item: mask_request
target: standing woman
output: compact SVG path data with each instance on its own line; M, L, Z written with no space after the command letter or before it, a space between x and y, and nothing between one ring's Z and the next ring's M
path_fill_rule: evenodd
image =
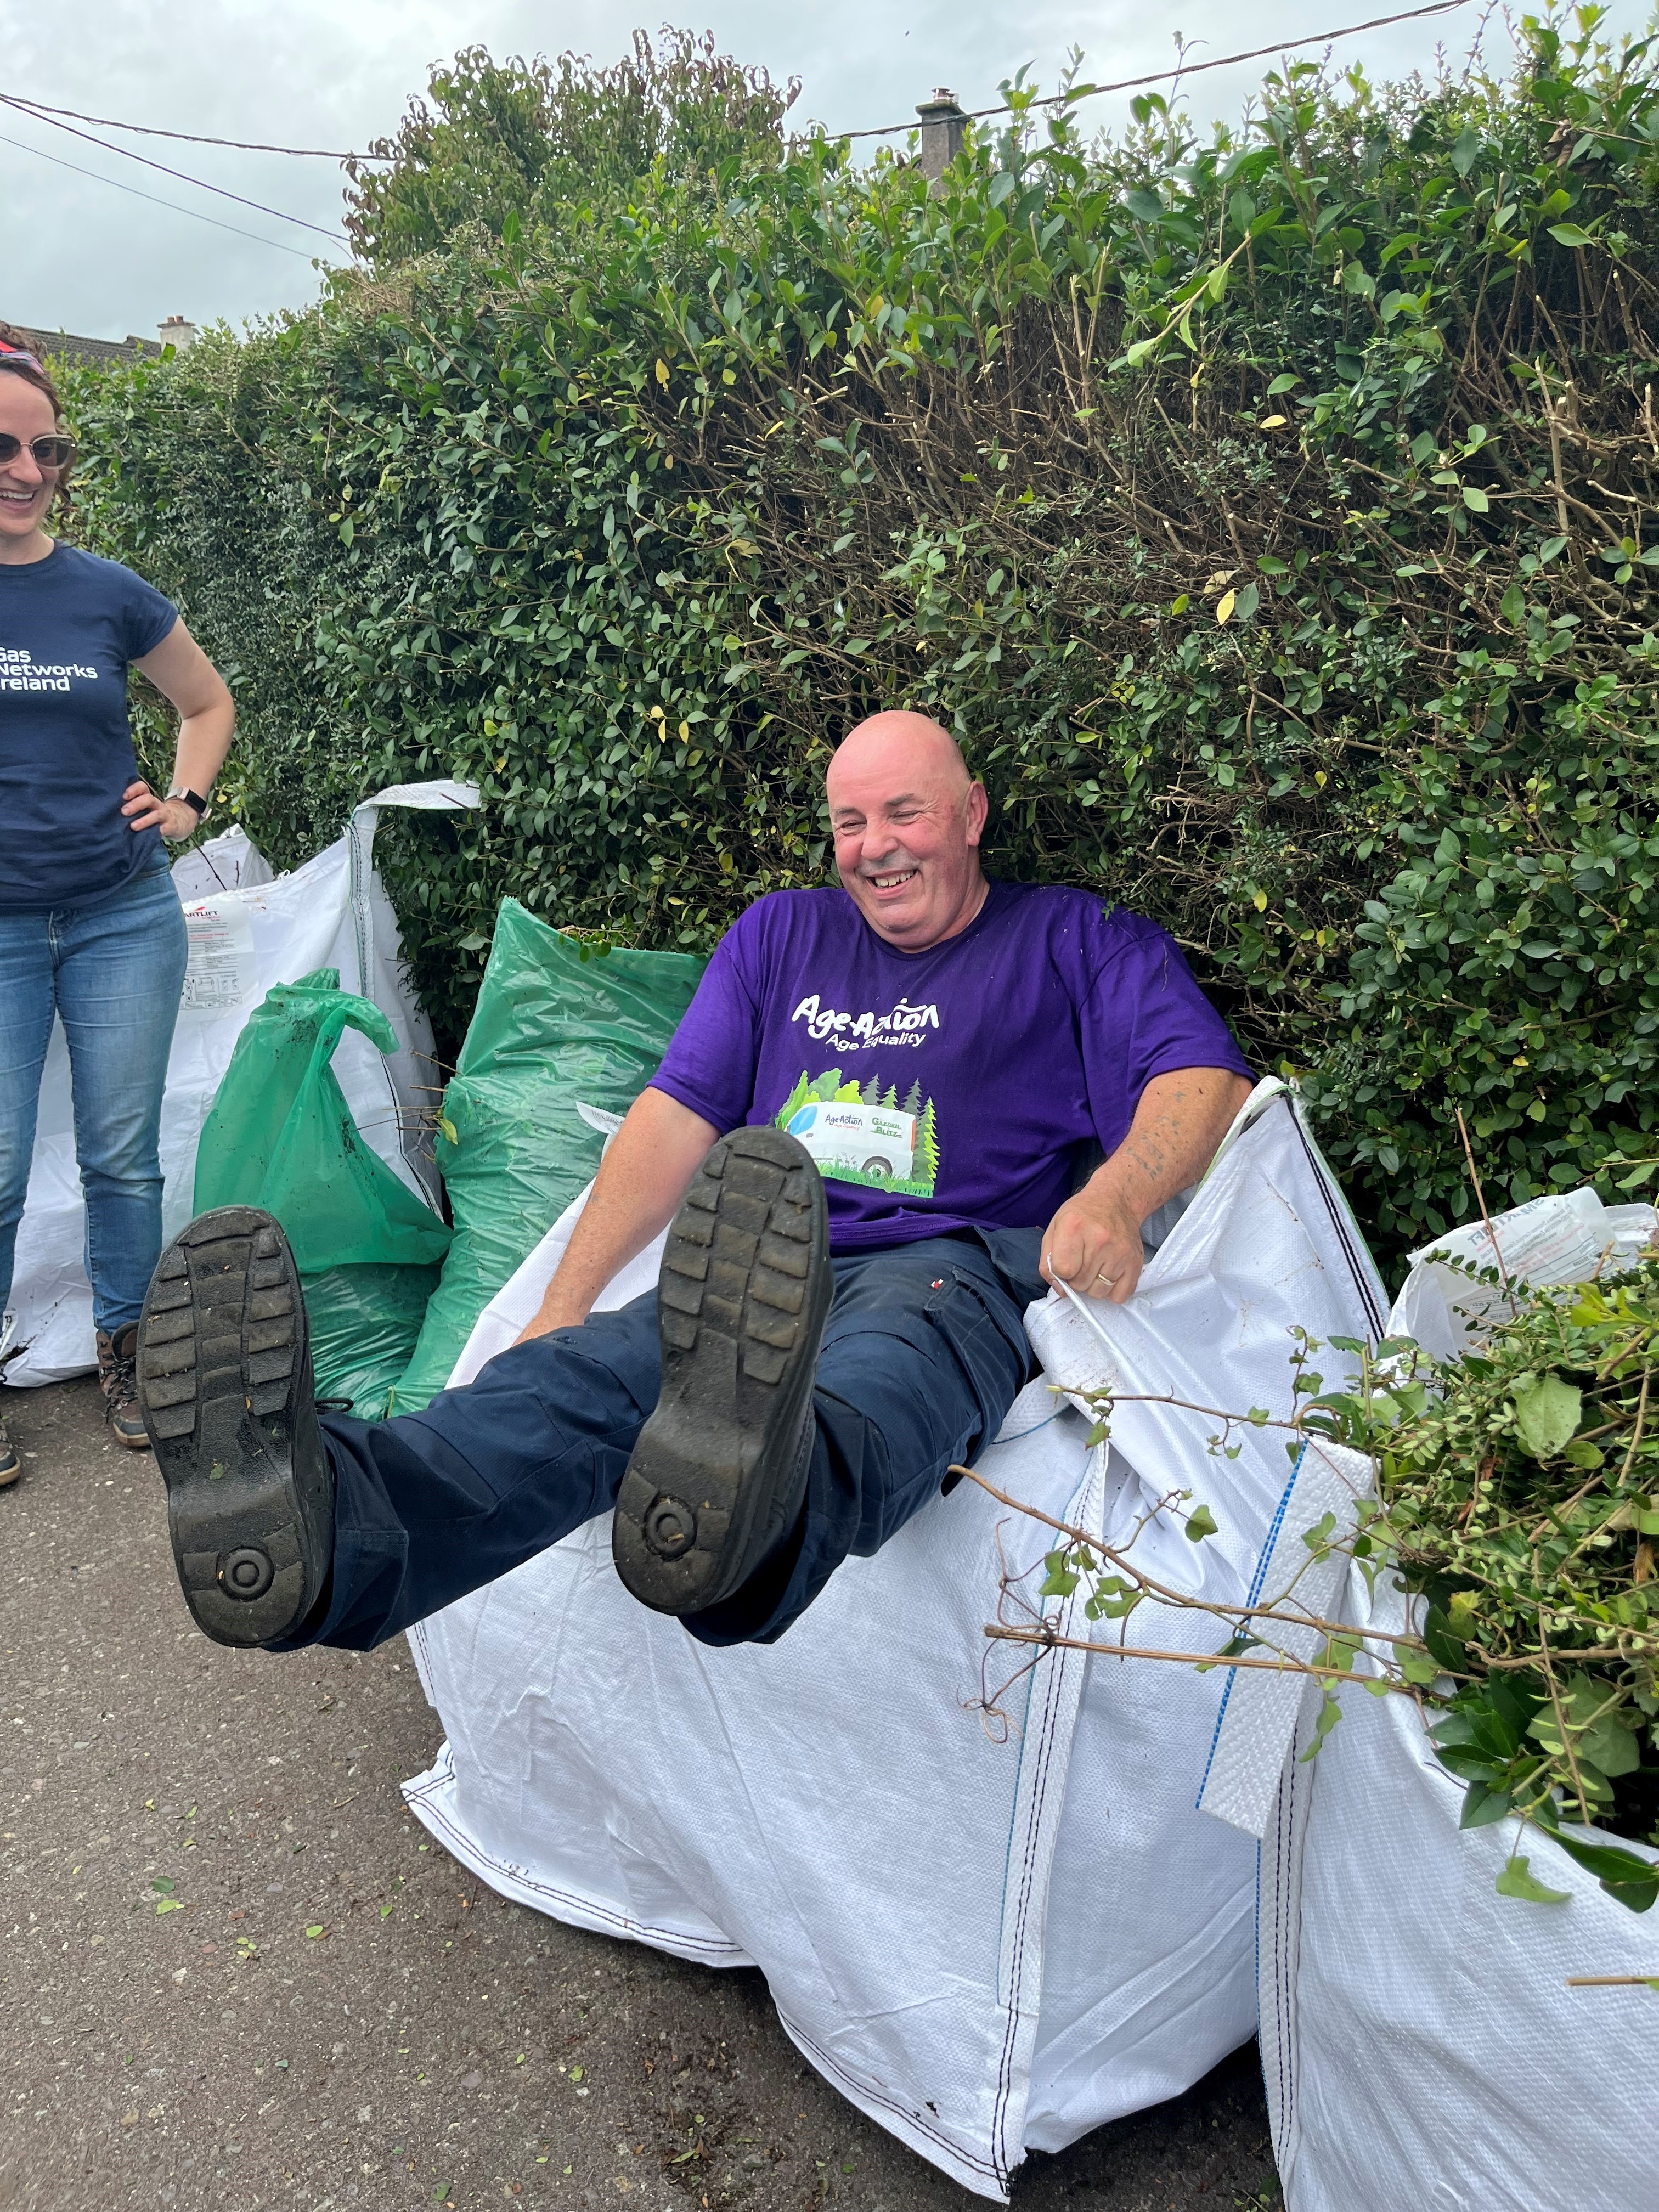
M21 333L0 322L0 1311L7 1303L33 1149L40 1088L54 1014L62 1018L70 1054L77 1158L87 1207L86 1267L93 1290L98 1364L109 1427L121 1444L147 1447L133 1387L137 1320L162 1242L159 1128L164 1080L186 964L186 930L161 840L184 841L196 830L231 741L235 713L228 690L166 599L129 569L52 538L45 527L75 459L56 390ZM139 667L180 715L172 787L160 798L138 775L127 710L128 669ZM21 1468L0 1425L0 1487L15 1480Z

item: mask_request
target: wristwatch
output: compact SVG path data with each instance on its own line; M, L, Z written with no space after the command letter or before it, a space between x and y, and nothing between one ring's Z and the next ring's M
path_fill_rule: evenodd
M178 799L190 806L199 820L205 816L209 805L209 800L189 788L173 788L167 793L166 797L168 801Z

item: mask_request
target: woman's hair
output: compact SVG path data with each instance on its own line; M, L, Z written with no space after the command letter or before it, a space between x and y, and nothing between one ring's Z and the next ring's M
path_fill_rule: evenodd
M28 334L0 319L0 374L14 376L42 392L52 407L55 421L61 425L64 419L64 408L58 390L39 360L35 349L36 341ZM70 471L67 467L59 472L53 499L66 515L70 508L69 482Z
M61 422L64 411L58 392L40 362L31 335L0 320L0 371L17 376L45 393L53 409L55 418Z

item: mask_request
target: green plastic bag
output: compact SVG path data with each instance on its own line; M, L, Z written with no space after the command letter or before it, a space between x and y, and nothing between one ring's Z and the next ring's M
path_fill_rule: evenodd
M455 1236L409 1370L393 1392L393 1411L416 1411L443 1389L478 1316L596 1171L605 1140L577 1112L578 1104L623 1114L653 1074L701 978L705 962L691 956L622 949L587 953L509 898L500 908L490 956L456 1073L445 1094L436 1150L455 1224Z
M383 1418L390 1409L394 1387L403 1374L418 1340L427 1306L441 1279L440 1265L360 1264L338 1267L301 1277L318 1394L321 1397L350 1401L352 1412L366 1420Z
M202 1133L193 1188L196 1212L234 1203L261 1206L280 1220L293 1248L304 1291L318 1395L348 1400L364 1419L381 1416L416 1341L451 1237L449 1228L371 1151L356 1127L330 1063L344 1029L357 1029L384 1054L398 1048L387 1018L367 999L341 992L337 970L325 969L271 990L242 1030Z

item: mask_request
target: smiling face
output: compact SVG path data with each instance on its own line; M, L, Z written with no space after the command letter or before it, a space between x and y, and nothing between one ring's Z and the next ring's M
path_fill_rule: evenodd
M9 433L21 441L21 451L9 461L0 462L0 560L25 561L43 557L51 547L42 526L58 483L58 471L40 469L29 451L29 442L58 428L51 401L42 391L14 372L0 372L0 432Z
M978 914L987 890L977 854L987 816L985 789L970 777L953 738L940 726L919 714L895 711L873 716L850 732L830 762L826 784L837 867L843 885L873 931L898 951L922 952L965 929Z

